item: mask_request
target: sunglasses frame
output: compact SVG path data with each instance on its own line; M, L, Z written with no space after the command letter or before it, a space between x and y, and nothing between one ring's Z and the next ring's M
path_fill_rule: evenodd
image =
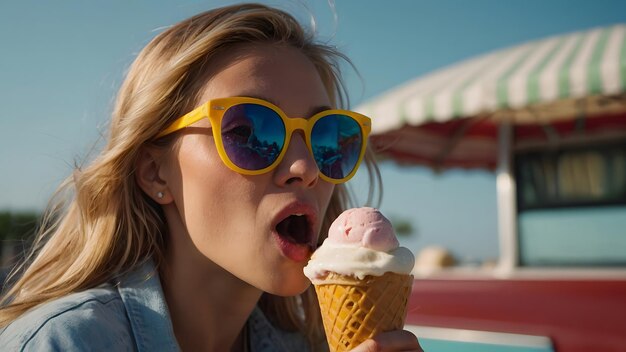
M304 132L306 145L314 159L311 141L311 133L316 122L322 118L331 115L342 115L350 117L356 121L360 128L363 141L355 167L348 175L340 179L330 178L319 171L320 177L325 181L336 184L344 183L354 176L364 156L368 137L371 130L371 119L364 115L348 110L334 109L322 111L307 119L303 118L288 117L278 106L261 99L246 97L230 97L210 100L172 122L167 128L157 135L157 139L186 127L204 118L208 118L211 124L213 135L219 156L226 166L232 170L244 175L259 175L271 171L281 162L288 148L292 135L297 129ZM232 162L224 149L221 132L221 121L226 111L232 107L241 104L257 104L273 110L282 120L285 127L285 139L283 148L274 162L265 168L257 170L243 169Z

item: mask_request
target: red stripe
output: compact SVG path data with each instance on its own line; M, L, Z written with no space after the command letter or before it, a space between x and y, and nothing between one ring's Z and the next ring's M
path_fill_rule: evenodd
M548 336L554 341L557 352L603 351L608 352L624 351L626 347L626 281L520 280L415 280L408 308L407 324Z

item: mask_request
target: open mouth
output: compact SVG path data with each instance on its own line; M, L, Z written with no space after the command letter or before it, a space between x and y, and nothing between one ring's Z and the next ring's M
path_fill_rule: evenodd
M293 214L279 222L276 226L276 231L281 238L291 243L312 247L311 242L311 225L309 220L305 214Z

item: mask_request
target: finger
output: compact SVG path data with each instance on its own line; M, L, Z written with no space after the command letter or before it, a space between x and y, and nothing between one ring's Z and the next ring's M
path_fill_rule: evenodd
M382 346L382 351L420 351L422 350L417 338L412 332L404 330L397 330L393 331L377 334L373 339L380 346Z
M424 352L419 343L411 347L405 346L400 347L400 346L393 347L391 346L386 346L382 345L377 341L373 339L368 339L350 352L396 352Z
M423 351L415 335L409 331L401 330L397 330L395 331L385 332L377 335L373 338L366 341L353 350L353 352L372 352L395 351L410 351L423 352Z

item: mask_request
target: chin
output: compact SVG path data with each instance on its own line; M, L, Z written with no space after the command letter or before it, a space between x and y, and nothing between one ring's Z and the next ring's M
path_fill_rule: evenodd
M270 285L273 286L264 291L274 295L285 297L298 295L304 292L311 284L309 280L304 275L300 275L297 277L288 277L284 279L277 283Z

